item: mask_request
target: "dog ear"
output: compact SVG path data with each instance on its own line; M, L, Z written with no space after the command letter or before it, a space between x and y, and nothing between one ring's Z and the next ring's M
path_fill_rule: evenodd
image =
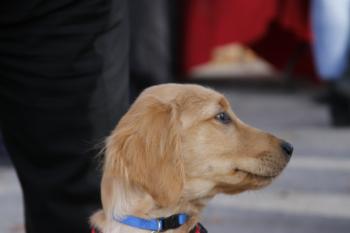
M117 128L108 139L106 151L106 163L109 168L110 172L116 174L126 181L143 189L161 206L168 206L177 203L183 188L184 172L180 145L180 139L178 121L178 115L176 106L172 104L166 104L152 96L143 96L135 102L128 112L121 120Z

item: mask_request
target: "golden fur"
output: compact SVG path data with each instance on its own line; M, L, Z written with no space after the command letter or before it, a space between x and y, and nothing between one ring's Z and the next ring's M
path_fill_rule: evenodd
M210 89L195 85L166 84L152 87L145 90L126 113L107 140L101 188L101 194L103 209L94 214L91 219L92 225L104 233L142 233L147 232L118 223L113 220L111 216L133 215L144 218L166 217L177 213L184 212L190 215L190 219L186 224L175 230L169 230L168 233L187 233L199 219L199 215L210 199L218 193L234 194L251 189L256 189L266 186L281 172L288 162L280 146L282 141L272 135L251 127L239 120L232 111L229 103L224 96ZM214 117L221 112L227 112L233 121L225 125Z

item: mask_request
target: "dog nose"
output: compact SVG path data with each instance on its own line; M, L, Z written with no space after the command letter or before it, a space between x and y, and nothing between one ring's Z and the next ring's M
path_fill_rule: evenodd
M289 143L284 141L281 143L281 147L283 151L284 151L287 158L290 159L291 155L292 157L293 150L293 146Z

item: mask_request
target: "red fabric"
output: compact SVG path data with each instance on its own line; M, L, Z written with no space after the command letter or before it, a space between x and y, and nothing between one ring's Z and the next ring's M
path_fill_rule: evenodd
M199 225L197 223L196 228L196 229L195 233L201 233L200 229L201 229Z
M283 0L280 4L280 10L278 20L281 25L284 29L288 30L296 35L298 39L302 40L306 42L310 42L312 37L311 32L310 26L309 9L309 0Z
M229 43L238 42L253 47L259 55L267 59L278 68L283 68L290 58L295 50L303 44L310 44L312 38L310 30L309 13L308 15L309 4L309 0L203 0L188 0L185 22L186 22L184 35L184 67L185 71L189 71L194 66L207 62L210 58L211 52L214 47ZM301 67L295 67L309 73L313 73L313 66L310 60L310 52L308 48L305 54L306 58L301 58L307 60L307 67L304 62Z

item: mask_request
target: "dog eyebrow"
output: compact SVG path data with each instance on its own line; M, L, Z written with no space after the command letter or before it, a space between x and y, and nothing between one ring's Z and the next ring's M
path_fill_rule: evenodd
M230 106L229 102L228 102L224 96L222 96L219 101L219 105L223 107L225 110L229 108Z

